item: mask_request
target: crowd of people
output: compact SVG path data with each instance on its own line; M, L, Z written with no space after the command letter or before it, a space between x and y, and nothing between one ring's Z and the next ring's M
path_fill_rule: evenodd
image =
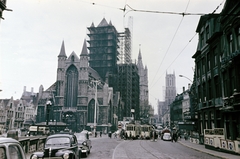
M168 129L164 129L163 131L159 131L153 130L150 132L150 137L149 139L154 141L158 139L163 139L164 132L165 133L170 133L171 135L171 141L177 142L179 139L184 138L186 141L188 138L188 136L186 132L185 133L181 135L179 131L175 129L172 130L172 131ZM109 130L108 137L111 138L119 138L127 140L131 140L134 139L134 138L131 133L131 131L129 135L128 134L123 128L122 130L118 131L117 131L113 133L110 131ZM103 133L100 130L99 135L101 138ZM94 136L96 137L98 136L98 132L95 132ZM139 135L139 139L145 139L140 136Z

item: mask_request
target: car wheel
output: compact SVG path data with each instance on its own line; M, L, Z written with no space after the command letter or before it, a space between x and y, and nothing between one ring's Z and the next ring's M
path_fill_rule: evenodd
M69 157L71 158L69 159L76 159L74 155L73 155Z

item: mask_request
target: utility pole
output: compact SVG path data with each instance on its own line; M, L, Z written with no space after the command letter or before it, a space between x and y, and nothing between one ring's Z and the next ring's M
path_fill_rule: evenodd
M97 116L97 109L96 111L97 107L97 85L101 82L97 80L93 80L92 82L94 83L95 89L95 102L94 115L94 134L93 134L94 136L96 132L96 128Z

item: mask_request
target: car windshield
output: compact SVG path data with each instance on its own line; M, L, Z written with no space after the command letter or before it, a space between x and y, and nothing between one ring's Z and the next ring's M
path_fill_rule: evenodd
M164 136L170 136L170 133L164 133Z
M82 141L86 140L86 138L85 134L83 134L79 133L81 134L76 134L77 139L78 141Z
M6 159L6 155L5 148L1 147L0 148L0 159Z
M49 138L46 142L46 146L59 145L70 145L70 139L66 137L61 137L57 138L56 137L52 138Z

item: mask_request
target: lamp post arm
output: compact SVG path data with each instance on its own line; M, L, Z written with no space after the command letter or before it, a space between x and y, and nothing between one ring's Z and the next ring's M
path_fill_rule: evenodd
M179 77L183 77L189 80L189 82L190 80L192 84L194 82L189 78L183 75L179 75Z

